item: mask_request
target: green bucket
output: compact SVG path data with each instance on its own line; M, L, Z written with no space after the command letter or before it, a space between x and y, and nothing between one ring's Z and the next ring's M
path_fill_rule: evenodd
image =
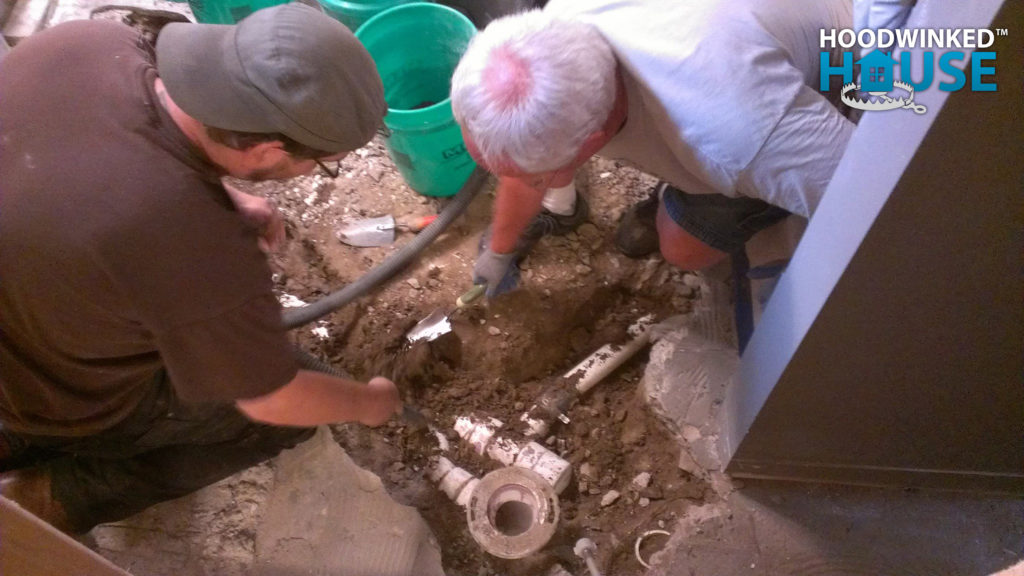
M234 24L256 11L260 9L286 3L290 0L187 0L196 20L201 23L216 24Z
M388 111L384 119L386 144L390 155L407 184L418 193L429 196L450 196L457 193L476 166L465 147L459 127L453 117L449 96L452 73L476 29L470 20L456 10L437 4L419 2L401 5L384 11L370 19L355 34L373 57L383 82Z
M344 24L354 32L365 22L382 11L396 6L414 1L415 0L318 0L326 13Z

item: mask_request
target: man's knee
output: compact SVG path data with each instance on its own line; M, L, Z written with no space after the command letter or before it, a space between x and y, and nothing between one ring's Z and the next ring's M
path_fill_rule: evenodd
M657 225L660 251L666 261L683 270L700 270L711 266L723 260L728 254L712 247L687 232L672 220L665 209L660 205L657 218Z

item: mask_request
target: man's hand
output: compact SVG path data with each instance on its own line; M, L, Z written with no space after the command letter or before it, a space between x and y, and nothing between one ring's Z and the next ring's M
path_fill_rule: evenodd
M494 297L512 290L519 284L519 269L515 261L516 253L502 254L495 253L487 246L478 256L474 268L474 284L482 284L486 283L487 287L486 293L487 297Z
M259 232L258 246L265 253L269 253L276 249L285 238L285 225L274 203L268 199L248 194L241 191L222 179L222 183L229 196L243 220L247 225Z
M370 397L366 404L367 411L360 417L359 421L366 426L374 427L384 424L393 416L402 412L403 404L397 386L389 379L377 376L368 381L367 387Z
M390 379L376 376L367 384L318 372L300 369L294 379L287 384L270 393L260 397L236 400L236 405L248 417L255 421L273 425L292 426L312 426L345 422L359 422L368 426L379 426L401 412L402 404L397 387Z

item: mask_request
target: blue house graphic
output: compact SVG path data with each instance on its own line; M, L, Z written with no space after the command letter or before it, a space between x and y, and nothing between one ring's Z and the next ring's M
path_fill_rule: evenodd
M893 81L894 65L898 62L889 55L879 50L874 50L856 63L861 66L861 90L867 92L889 93L893 88Z

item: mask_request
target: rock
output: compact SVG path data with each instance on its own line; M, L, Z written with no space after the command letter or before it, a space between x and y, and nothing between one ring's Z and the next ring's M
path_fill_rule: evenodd
M694 476L698 476L702 474L703 470L702 469L687 449L683 448L680 452L678 467L682 470Z
M585 462L579 466L579 474L583 477L590 479L597 479L597 470L590 462Z
M548 571L546 576L572 576L572 574L565 569L561 564L555 564Z
M501 330L498 328L494 326L489 326L487 329L488 333L493 336L497 336L501 334Z
M646 488L650 485L651 478L651 474L648 472L642 472L632 479L632 486L639 490L642 490Z
M612 490L605 494L602 498L600 503L602 507L606 507L612 505L618 500L621 495L618 491Z
M592 272L592 268L583 264L579 264L575 266L575 271L583 276Z
M514 410L519 411L521 411L525 409L525 404L522 402L516 402L514 405Z
M683 281L684 285L694 289L699 289L701 285L701 281L699 276L692 274L688 273L683 275Z
M417 290L421 289L422 288L420 282L415 278L410 278L406 280L406 281L411 287Z
M682 436L686 442L691 443L695 442L702 437L700 430L696 427L687 423L682 426Z
M638 504L641 508L645 508L649 506L651 501L650 499L643 497L642 497L638 500Z
M578 482L578 491L580 494L584 494L588 493L589 487L588 481L582 480Z
M581 224L577 230L578 235L584 238L591 239L600 236L600 232L596 225L590 222L586 222Z

